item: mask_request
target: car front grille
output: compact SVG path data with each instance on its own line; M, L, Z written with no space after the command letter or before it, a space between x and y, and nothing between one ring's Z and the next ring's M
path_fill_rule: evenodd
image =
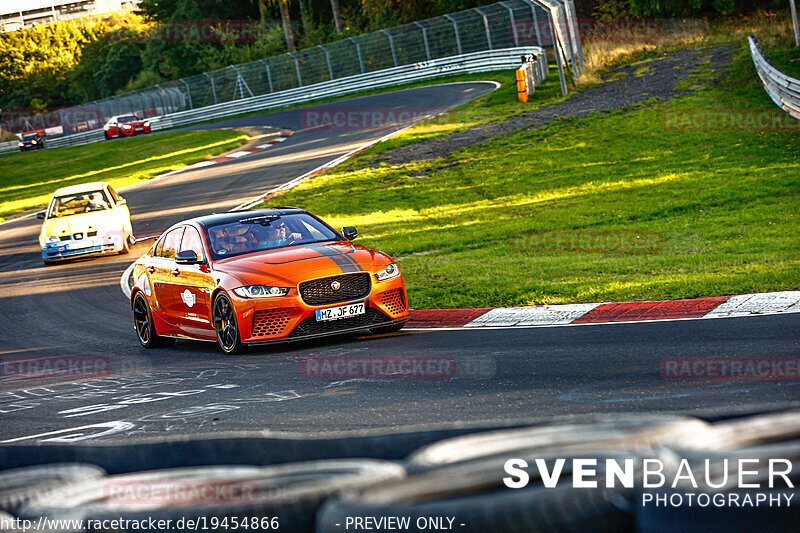
M402 288L396 288L382 294L379 303L385 307L392 315L397 315L406 312L406 305L404 300Z
M389 317L377 310L369 307L364 314L353 317L336 320L318 322L314 316L305 319L298 324L286 338L304 337L302 336L330 333L340 330L362 327L368 327L390 321Z
M284 335L288 326L292 319L299 314L299 309L295 308L275 308L256 312L253 319L252 336L265 336Z
M299 284L299 291L302 298L308 305L320 305L357 299L368 295L371 287L370 274L365 272L346 274L303 282ZM331 285L338 281L340 285L338 289L333 289Z
M62 252L54 251L45 253L49 257L68 257L92 253L98 253L102 251L102 246L92 246L94 247L81 248L73 250L66 250Z

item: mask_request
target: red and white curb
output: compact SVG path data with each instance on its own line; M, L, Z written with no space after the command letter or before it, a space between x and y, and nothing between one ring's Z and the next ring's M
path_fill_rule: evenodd
M290 130L283 130L277 138L263 144L205 161L200 162L159 176L158 177L164 177L187 171L211 166L220 163L240 158L269 148L288 139L295 132Z
M553 305L534 307L412 310L408 328L476 328L557 326L565 325L632 322L736 317L785 313L800 313L800 291L778 292L681 300Z

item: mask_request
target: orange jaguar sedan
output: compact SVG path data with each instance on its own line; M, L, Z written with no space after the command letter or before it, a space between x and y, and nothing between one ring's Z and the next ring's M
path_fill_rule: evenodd
M409 317L404 280L397 266L388 255L353 243L358 234L354 227L343 227L340 234L314 215L297 208L286 207L254 211L208 215L179 223L167 230L134 266L131 299L135 329L141 344L147 349L167 345L177 338L216 341L224 352L231 354L241 351L244 346L291 341L366 330L377 334L400 330Z

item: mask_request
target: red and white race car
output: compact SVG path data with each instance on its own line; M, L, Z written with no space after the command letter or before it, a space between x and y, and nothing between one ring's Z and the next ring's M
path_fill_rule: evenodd
M141 133L151 133L150 122L131 114L129 115L122 115L111 117L104 127L104 134L106 139L109 140L115 137L130 136Z

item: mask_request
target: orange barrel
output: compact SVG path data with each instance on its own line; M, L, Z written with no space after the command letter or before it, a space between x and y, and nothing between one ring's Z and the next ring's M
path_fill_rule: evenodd
M528 96L526 76L524 67L516 70L516 82L518 93L518 97L519 101L524 102L528 102Z

